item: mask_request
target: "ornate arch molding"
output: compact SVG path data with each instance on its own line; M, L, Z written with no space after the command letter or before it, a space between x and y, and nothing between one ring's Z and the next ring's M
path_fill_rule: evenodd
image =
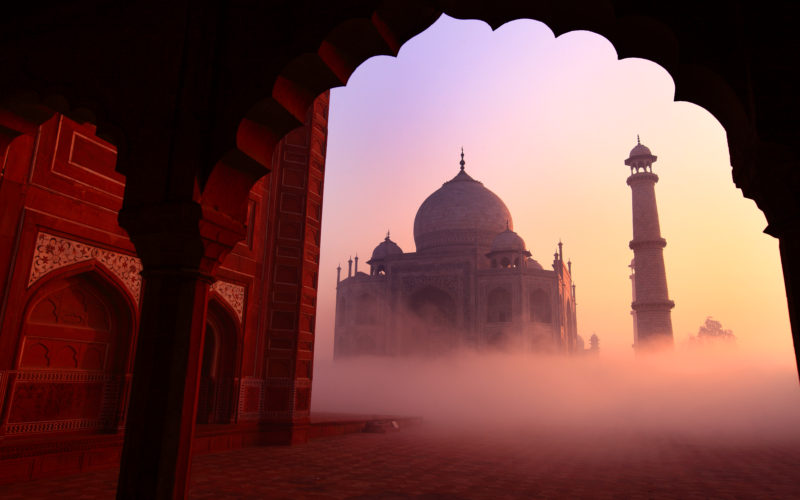
M25 311L22 317L26 318L31 307L37 298L41 298L41 292L60 280L66 280L76 277L88 277L105 287L112 289L115 297L110 300L120 304L124 308L126 316L125 320L130 322L129 326L130 332L138 331L138 316L136 312L139 306L138 300L132 295L131 291L115 272L99 261L94 259L86 259L64 264L53 268L28 285L25 300ZM135 332L127 341L131 343L135 341ZM132 359L127 359L128 371L132 366ZM132 344L125 347L131 352ZM20 345L16 350L19 354Z
M57 29L74 30L73 20L96 20L78 37L64 37L59 46L45 50L37 46L0 54L0 61L35 69L30 78L22 71L4 73L0 88L29 88L49 97L24 99L75 118L80 122L98 122L98 136L109 138L119 149L119 170L130 176L157 176L160 168L140 169L156 158L144 150L163 151L163 134L154 135L148 124L169 119L178 103L169 103L181 46L175 34L186 32L188 49L214 54L207 60L193 60L185 78L196 78L198 72L213 76L217 86L197 88L185 96L196 111L214 118L212 123L187 121L185 134L202 133L210 139L196 174L203 192L198 200L207 212L217 212L233 221L242 220L246 208L241 201L254 182L269 171L276 144L304 121L315 97L333 87L344 85L359 64L376 55L397 55L404 42L427 28L443 13L456 18L485 20L493 29L520 17L540 20L557 35L577 29L591 30L609 39L621 57L642 57L662 65L676 81L676 98L698 104L712 113L726 129L735 179L747 197L756 198L755 165L765 154L754 132L745 49L750 40L741 38L747 24L736 6L721 10L718 6L697 5L684 8L670 5L630 3L618 0L504 0L492 2L477 0L370 0L344 6L332 6L327 2L308 0L297 5L280 7L260 2L238 2L236 8L223 5L197 7L187 21L185 7L176 6L160 11L162 22L138 50L118 52L119 33L112 26L151 20L153 15L144 4L110 7L99 14L84 12L81 6L64 7ZM160 38L164 54L164 88L134 81L151 57L148 49ZM54 14L45 8L20 7L17 23L2 23L12 38L36 27L38 17ZM120 72L98 72L97 61L112 61ZM82 60L61 64L62 55L81 52ZM122 139L129 140L134 160L127 155ZM34 29L35 36L46 40L49 34ZM135 188L125 198L136 199ZM0 49L9 51L9 46L0 41ZM231 238L243 237L237 229ZM98 47L98 39L109 41ZM36 77L45 83L35 86Z
M93 261L100 265L123 285L138 308L141 295L142 278L140 274L143 268L141 262L137 257L108 250L85 243L40 231L37 236L34 253L28 279L27 287L31 288L38 282L52 273L75 264ZM237 317L240 325L243 320L246 296L246 290L244 286L234 283L218 280L210 288L230 310L233 316Z
M214 312L209 311L209 315L213 315L219 319L230 323L230 328L231 338L228 338L229 346L232 350L232 357L234 361L234 374L240 373L244 335L242 320L240 313L228 299L212 287L212 292L209 297L209 308L217 310ZM219 281L215 283L227 283ZM228 283L228 285L237 286L232 284Z
M8 435L62 431L112 432L124 419L125 381L132 371L132 356L138 323L136 311L137 306L125 285L105 266L95 260L88 260L55 269L29 287L20 318L20 332L16 344L14 365L17 375L11 379L9 408L23 408L16 418L10 418L6 431ZM83 303L66 305L62 301L50 302L67 290L75 290L78 296L95 296ZM25 359L29 347L38 345L47 362L28 364ZM51 355L58 352L64 353L75 362L75 366L51 365ZM100 334L99 336L72 335L62 327L77 325ZM49 302L46 308L51 310L52 320L34 316L41 305ZM105 321L98 321L97 308L100 304ZM55 396L63 391L68 395L64 399Z
M233 318L238 318L237 328L241 327L244 317L244 313L246 301L246 288L242 285L230 282L217 280L211 287L212 298L218 302L228 313Z
M106 120L105 107L97 102L82 98L73 92L59 93L53 89L43 90L34 90L31 83L27 82L28 87L17 88L6 95L0 94L0 132L4 129L11 129L18 135L23 134L35 136L39 126L46 122L55 114L61 114L80 124L91 124L96 127L98 136L115 145L118 150L124 149L126 143L124 134L118 127ZM0 154L5 145L0 134ZM68 99L67 95L71 95L72 99Z
M237 125L236 145L210 173L203 197L218 198L216 185L231 176L220 172L226 169L252 173L250 179L242 180L240 189L243 193L271 164L272 152L280 139L302 124L315 97L331 88L346 84L353 71L363 62L375 55L397 55L403 43L426 29L443 13L458 18L484 20L494 29L515 19L528 18L544 22L557 35L577 29L591 30L605 37L613 44L621 58L638 57L650 60L664 67L675 81L676 100L684 100L702 106L718 119L726 130L735 180L749 198L756 196L747 181L755 170L756 137L748 111L743 103L747 88L732 88L730 81L740 82L742 75L720 74L717 69L734 71L734 65L715 64L708 49L697 46L705 40L698 33L684 34L678 16L668 17L655 9L648 13L647 9L615 8L622 2L577 0L567 2L529 1L486 2L450 0L434 1L396 1L375 2L378 6L371 13L346 11L326 14L337 24L318 40L308 40L309 50L294 53L273 78L269 97L259 97ZM705 36L714 36L713 29Z
M122 282L118 275L98 260L88 259L62 265L52 269L35 281L28 285L26 293L26 308L30 306L32 300L38 296L42 289L46 289L54 282L81 276L89 276L106 286L114 289L118 296L119 301L124 302L126 310L130 312L131 329L135 332L138 321L136 313L139 304L126 284Z
M40 280L54 271L79 263L94 261L100 264L111 274L117 278L127 291L138 307L141 294L141 262L136 257L108 250L70 239L44 232L38 232L27 285L29 289Z

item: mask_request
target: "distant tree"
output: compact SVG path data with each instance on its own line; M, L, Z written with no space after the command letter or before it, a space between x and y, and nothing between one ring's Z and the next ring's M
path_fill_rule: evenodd
M690 341L694 343L711 344L709 343L723 342L734 343L736 338L732 331L728 329L723 329L721 322L715 320L710 316L706 318L706 319L704 324L700 326L696 337L691 337Z

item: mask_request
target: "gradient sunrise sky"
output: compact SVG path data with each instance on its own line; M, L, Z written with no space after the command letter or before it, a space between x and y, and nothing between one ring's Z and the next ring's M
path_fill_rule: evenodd
M464 146L467 172L503 199L511 212L515 229L539 263L549 269L558 240L563 240L565 257L572 260L577 292L578 329L584 340L596 332L602 352L632 355L631 287L628 266L634 254L627 245L632 236L630 189L625 182L630 170L623 164L638 135L659 159L652 168L661 177L656 189L662 232L668 243L664 253L670 297L677 303L672 315L676 342L679 347L711 315L737 336L739 348L782 363L793 363L790 329L777 240L762 233L766 223L763 213L733 185L725 132L714 116L695 104L674 101L674 83L664 68L642 58L619 60L612 44L600 35L580 30L556 37L544 23L519 19L493 31L485 22L456 20L443 15L434 25L402 46L398 58L382 56L369 59L355 71L346 87L332 89L327 158L317 325L316 359L332 358L336 271L340 263L346 276L348 256L360 256L360 270L368 272L367 260L388 229L403 251L414 251L413 220L423 200L458 172L460 147Z

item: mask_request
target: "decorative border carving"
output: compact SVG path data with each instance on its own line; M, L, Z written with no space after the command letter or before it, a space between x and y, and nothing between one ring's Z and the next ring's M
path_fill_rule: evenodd
M238 421L258 420L263 412L266 389L265 381L261 379L249 378L243 378L240 383L239 399L238 406ZM246 405L250 392L247 388L255 388L258 392L257 407L255 411L249 412L245 411Z
M9 373L17 373L16 382L65 383L82 383L119 381L119 377L110 375L103 372L94 372L59 370L22 370L7 372Z
M121 385L121 377L107 374L64 370L14 370L0 373L0 381L9 379L10 374L17 376L9 386L9 392L13 398L18 383L41 383L45 384L60 383L71 383L82 384L99 382L103 384L103 392L101 413L99 418L86 418L40 421L8 422L5 429L6 435L86 430L107 428L115 414L116 407L114 404Z
M36 422L8 423L6 427L6 434L11 435L16 434L72 431L94 429L102 428L106 423L100 419L73 419L71 420L65 420Z
M462 284L461 276L456 274L440 275L421 275L413 274L402 277L402 289L404 294L409 295L426 286L432 286L440 289L453 295L458 295Z
M245 298L245 288L244 286L224 281L217 280L212 286L211 289L218 293L233 309L235 311L240 322L242 322L243 318Z
M120 279L124 285L129 291L138 306L140 299L142 278L140 274L142 267L141 261L133 256L110 251L72 240L56 236L40 231L38 234L28 282L28 287L52 271L75 263L95 260L101 263Z

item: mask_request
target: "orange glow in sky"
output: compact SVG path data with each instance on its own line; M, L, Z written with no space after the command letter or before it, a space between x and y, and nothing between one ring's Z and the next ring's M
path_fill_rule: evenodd
M363 272L374 247L384 239L387 230L404 251L414 251L413 220L421 201L458 172L460 147L464 147L467 172L503 199L512 214L515 231L522 236L535 259L548 269L559 238L564 242L564 257L572 260L577 292L578 333L586 340L596 332L602 352L632 355L631 285L628 266L634 254L627 246L632 236L630 189L625 182L630 170L623 164L638 135L659 159L652 168L661 178L656 188L670 298L676 303L672 316L676 345L680 346L711 315L737 336L739 348L784 363L793 363L790 329L777 240L762 233L766 223L763 213L733 185L724 129L710 113L692 103L674 102L674 84L669 74L654 62L638 59L618 60L613 44L599 35L581 30L554 37L548 26L533 20L512 21L493 32L485 22L455 20L444 15L430 28L405 44L397 57L377 56L360 65L346 86L332 90L327 157L318 307L316 357L327 360L332 354L337 263L347 272L347 258L358 254Z

